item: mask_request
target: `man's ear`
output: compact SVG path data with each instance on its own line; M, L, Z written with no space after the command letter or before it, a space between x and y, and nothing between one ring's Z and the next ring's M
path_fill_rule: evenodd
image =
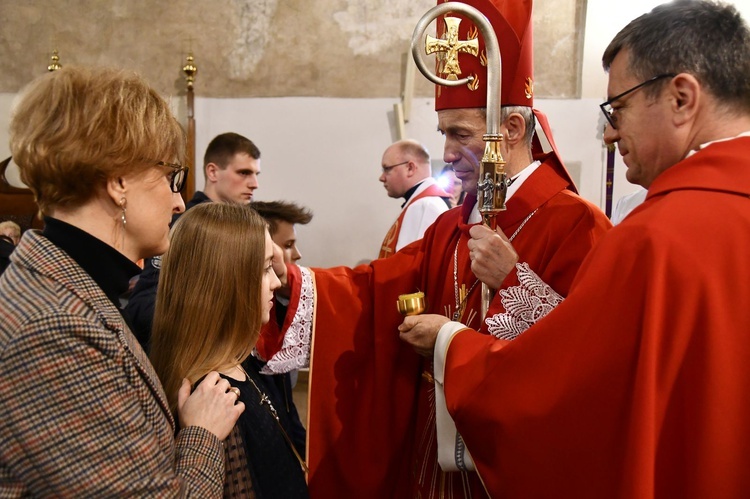
M525 133L526 125L525 121L522 115L518 113L511 113L506 119L504 124L506 127L507 131L505 139L510 144L516 144L522 141Z
M416 163L414 161L410 160L409 160L406 166L407 166L407 176L411 177L412 176L416 173L417 167Z
M209 162L205 167L206 179L212 182L217 182L217 171L220 169L219 166L212 162Z
M698 111L702 100L702 88L699 82L692 74L682 73L674 77L669 84L668 89L670 100L670 108L673 114L673 123L678 126L693 120Z

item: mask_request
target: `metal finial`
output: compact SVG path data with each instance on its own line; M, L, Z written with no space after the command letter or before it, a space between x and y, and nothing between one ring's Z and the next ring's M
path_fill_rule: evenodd
M186 80L188 89L192 89L195 80L195 76L198 70L197 66L194 63L194 56L191 50L186 58L186 63L183 67L183 71L186 76Z
M58 70L62 68L62 66L59 62L59 58L58 51L57 49L53 49L53 52L51 57L51 61L47 68L50 72Z

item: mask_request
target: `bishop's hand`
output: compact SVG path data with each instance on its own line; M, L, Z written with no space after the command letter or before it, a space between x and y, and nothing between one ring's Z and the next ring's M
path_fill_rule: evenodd
M501 229L495 231L484 225L474 225L469 231L471 238L468 243L472 271L476 277L493 289L499 289L507 275L512 271L518 260L518 255L513 247Z
M405 342L413 346L416 352L422 356L429 357L433 356L437 336L440 328L450 320L444 316L433 314L424 314L405 317L403 323L398 327L400 339Z

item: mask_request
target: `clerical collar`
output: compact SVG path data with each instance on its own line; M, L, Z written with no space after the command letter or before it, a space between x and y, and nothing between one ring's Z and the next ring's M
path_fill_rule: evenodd
M750 131L746 131L735 136L719 139L702 144L697 147L689 152L686 157L687 158L710 145L716 143L723 142L743 137L750 137Z
M520 172L511 178L511 183L508 187L506 197L507 202L518 190L523 184L536 170L541 165L541 161L534 161Z
M510 200L512 196L516 193L527 179L541 166L541 162L537 160L532 163L517 174L509 179L507 185L506 202ZM469 217L468 223L472 224L481 222L482 218L475 203L475 205Z
M409 200L417 189L424 181L424 179L416 184L411 188L407 190L403 196L404 197L404 201L400 208L403 208L407 204Z
M120 309L119 297L128 290L129 280L140 272L140 268L116 249L77 227L51 217L44 217L45 226L42 235L66 253L91 277L118 309Z

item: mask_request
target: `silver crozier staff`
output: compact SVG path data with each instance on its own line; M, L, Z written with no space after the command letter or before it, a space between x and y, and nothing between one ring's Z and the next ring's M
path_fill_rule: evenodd
M458 54L462 52L478 57L478 39L458 40L458 29L461 19L456 17L444 17L446 32L443 38L437 39L431 36L425 36L425 30L434 19L450 12L463 14L475 23L484 38L486 48L487 68L487 84L486 133L483 137L485 145L477 188L478 208L482 216L483 223L492 229L496 229L496 218L499 211L505 210L505 201L507 189L506 182L505 164L500 151L500 143L504 138L498 131L500 126L501 108L500 104L501 68L501 57L498 42L494 30L485 16L475 8L459 2L446 2L431 9L417 22L411 43L412 55L419 70L426 78L436 84L445 86L476 85L472 76L460 79L461 72L458 61ZM448 77L442 78L428 70L420 52L420 47L424 47L425 54L439 53L441 57L441 72ZM481 311L483 319L486 315L494 292L489 286L482 282Z

